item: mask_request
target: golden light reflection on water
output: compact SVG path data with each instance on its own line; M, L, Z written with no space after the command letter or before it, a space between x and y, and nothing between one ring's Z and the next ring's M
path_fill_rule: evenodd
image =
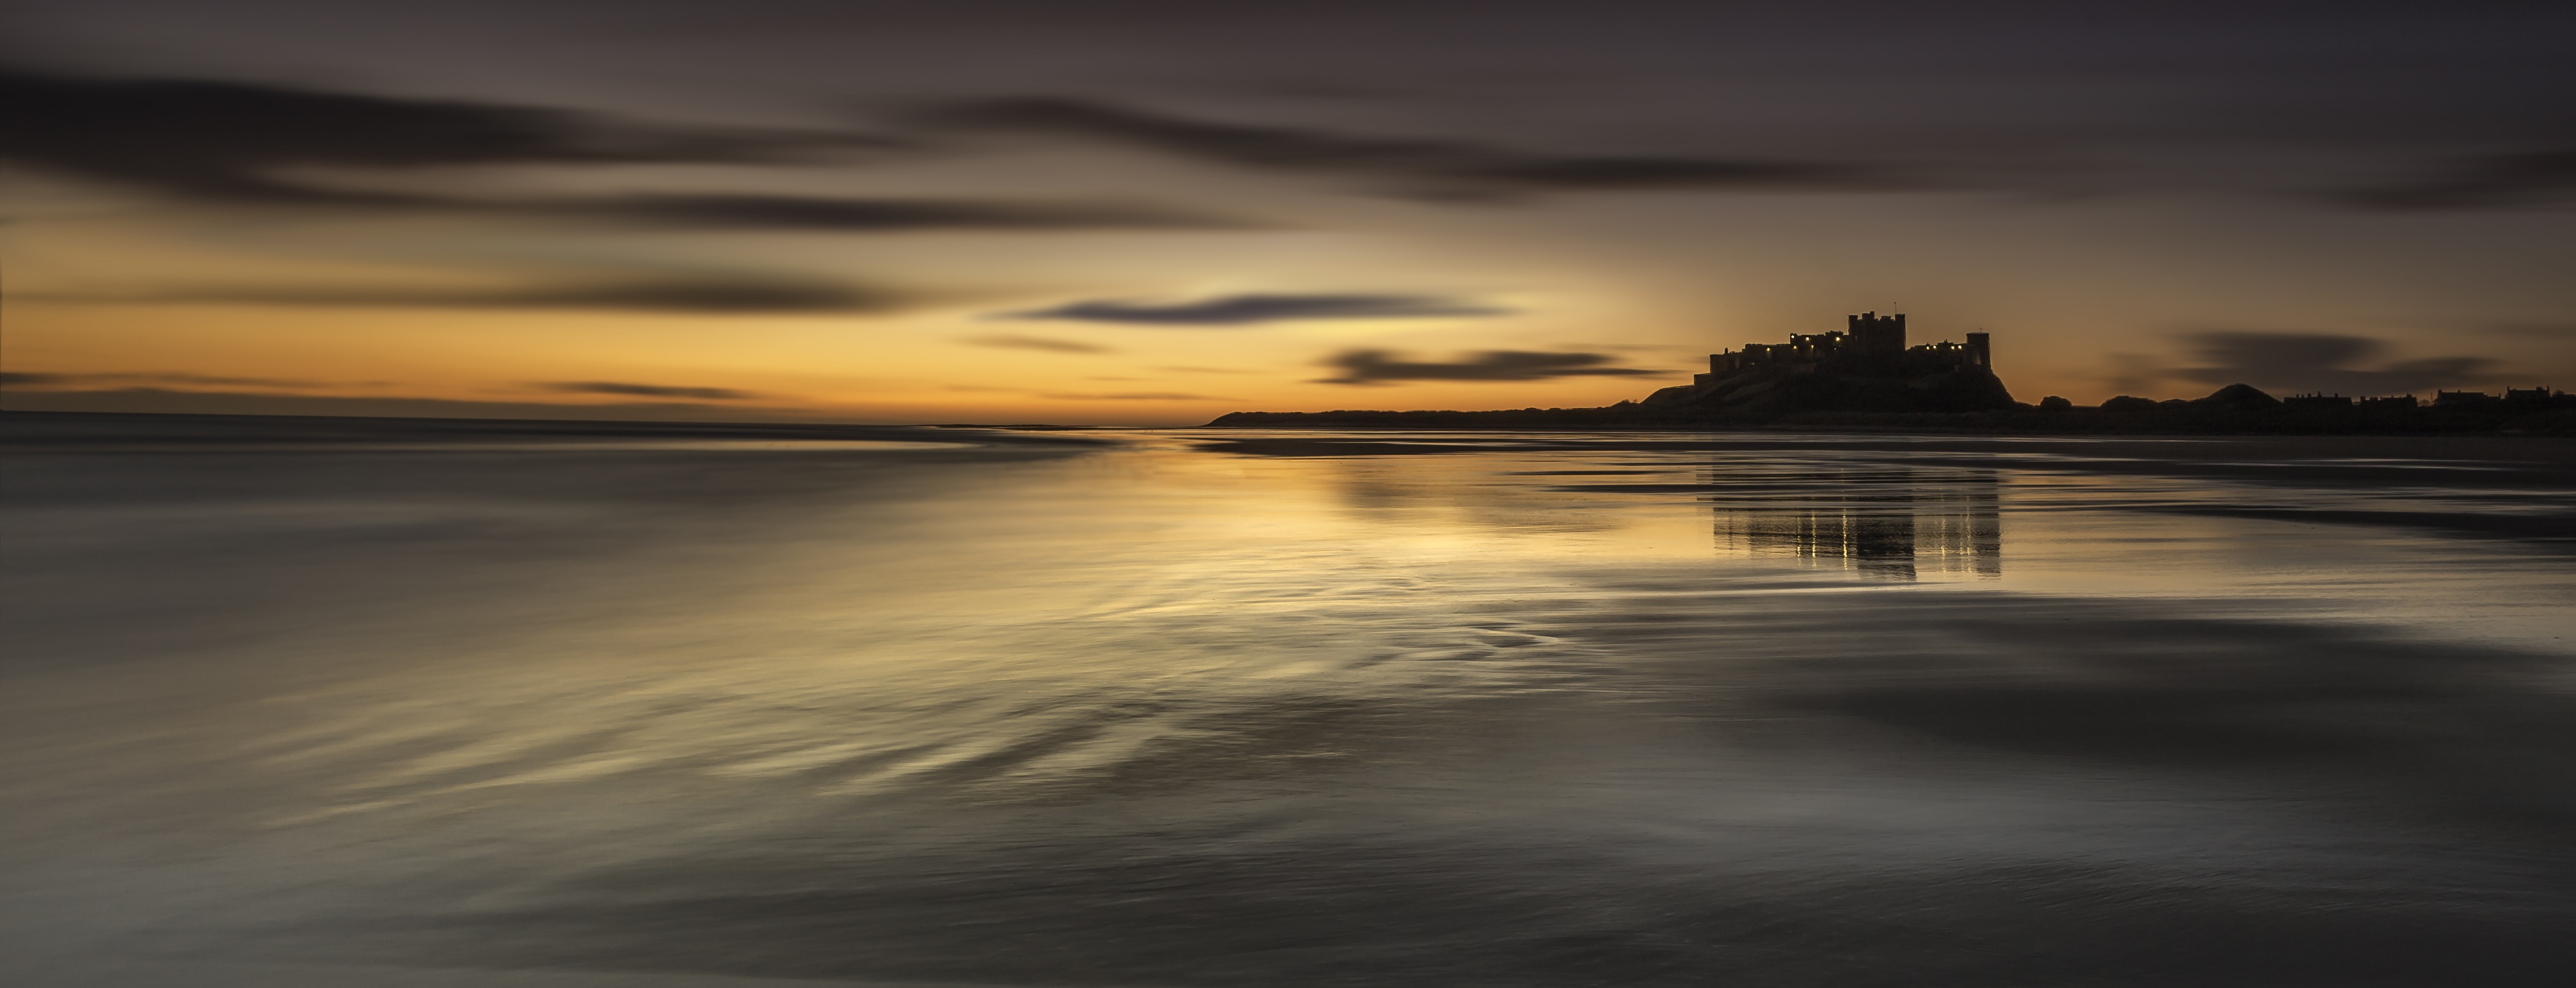
M453 801L498 789L677 775L778 785L826 799L927 792L996 796L1147 775L1163 783L1358 756L1337 735L1353 711L1436 706L1577 687L1617 653L1551 626L1543 615L1605 601L1604 578L1686 587L1715 574L1741 594L1831 594L1899 584L2031 587L2098 566L2109 542L2069 526L2093 515L2061 510L2108 487L2017 489L1995 470L1908 466L1850 458L1508 451L1429 456L1274 458L1211 455L1153 437L1125 451L1003 467L877 464L924 486L800 501L725 521L719 537L663 535L591 582L560 586L537 622L496 630L477 653L371 657L381 673L282 701L311 720L248 742L261 764L328 782L319 804L278 814L276 823ZM2157 517L2123 523L2122 536L2150 535L2171 569L2133 565L2116 577L2120 594L2208 593L2215 582L2284 593L2371 593L2318 554L2221 564L2208 554L2239 552L2238 521ZM2014 529L2036 555L2007 583L2005 515L2016 502L2033 508Z
M1491 604L1553 558L1598 558L1645 534L1604 517L1544 516L1573 499L1494 487L1397 484L1350 465L1243 463L1168 451L1019 469L1007 482L946 487L921 497L803 506L733 547L691 546L684 580L653 580L649 563L586 595L566 596L537 626L507 631L487 654L384 662L383 674L291 698L286 706L325 717L250 744L264 765L331 781L327 807L280 816L288 824L332 814L445 804L489 790L670 773L779 784L828 798L931 788L948 793L1030 791L1159 762L1166 781L1190 774L1173 766L1268 735L1307 737L1262 757L1274 763L1345 757L1316 725L1392 697L1493 696L1549 687L1586 649L1522 627ZM1672 554L1705 550L1668 537Z

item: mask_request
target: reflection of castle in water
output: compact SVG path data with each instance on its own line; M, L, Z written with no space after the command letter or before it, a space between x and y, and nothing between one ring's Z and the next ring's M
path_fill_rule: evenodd
M1721 492L1711 497L1716 544L1721 551L1798 558L1816 564L1911 580L1924 572L1999 577L2001 568L2000 512L1994 471L1867 468L1758 478L1731 470L1710 480Z

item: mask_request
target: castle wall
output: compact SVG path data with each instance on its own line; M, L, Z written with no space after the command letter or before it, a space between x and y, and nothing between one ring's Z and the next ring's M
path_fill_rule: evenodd
M1855 374L1919 374L1992 367L1990 335L1982 332L1967 334L1965 343L1947 341L1908 347L1904 314L1880 316L1872 312L1847 317L1847 331L1818 334L1794 334L1783 344L1746 344L1742 350L1712 354L1706 383L1752 370L1797 368Z

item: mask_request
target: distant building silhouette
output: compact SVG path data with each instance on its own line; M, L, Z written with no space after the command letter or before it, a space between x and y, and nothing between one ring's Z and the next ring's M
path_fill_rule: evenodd
M2282 399L2283 405L2291 407L2311 407L2348 408L2354 405L2355 399L2338 394L2330 395L2319 393L2313 393L2304 395L2291 395Z
M1966 333L1964 341L1908 345L1906 315L1869 312L1849 316L1844 331L1791 335L1782 343L1756 343L1710 355L1708 373L1695 375L1692 384L1662 389L1641 403L1649 409L1694 409L1689 413L1721 420L1806 412L1963 412L2010 408L2014 402L1992 369L1991 337L1985 332Z

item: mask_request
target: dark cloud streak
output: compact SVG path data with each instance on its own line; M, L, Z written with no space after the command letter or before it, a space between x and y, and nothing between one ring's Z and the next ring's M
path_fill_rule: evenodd
M1343 372L1337 376L1320 379L1314 383L1369 385L1395 381L1458 381L1515 382L1586 376L1649 376L1663 371L1609 365L1610 355L1575 352L1483 351L1456 362L1425 362L1406 360L1390 350L1356 349L1339 353L1322 362Z
M168 304L267 305L302 307L608 310L695 314L877 313L903 309L914 300L900 293L828 282L701 278L581 281L486 289L456 289L407 287L219 288L130 293L32 294L15 297L35 301L111 304Z
M525 216L701 228L748 228L789 230L901 232L932 230L981 230L1238 229L1259 228L1261 224L1144 203L930 199L853 199L743 194L654 194L516 203L445 201L443 206Z
M1539 193L1663 189L1794 191L1882 189L1903 186L1886 169L1842 163L1687 157L1562 155L1515 150L1462 141L1378 137L1315 129L1218 123L1170 116L1098 102L1055 98L1016 98L955 103L918 113L913 121L925 134L1016 133L1075 137L1119 143L1198 160L1255 168L1343 173L1371 178L1396 194L1421 198L1462 200L1505 199Z
M325 382L305 380L211 375L183 372L119 372L97 373L0 372L0 385L46 389L116 383L163 385L167 384L224 387L249 387L295 389L329 387Z
M717 387L676 386L594 381L590 382L551 382L537 385L544 390L566 393L720 401L742 400L760 397L755 393Z
M962 342L972 345L1000 348L1033 350L1064 353L1094 354L1112 352L1111 348L1083 342L1037 337L996 334L968 338Z
M2474 158L2462 162L2440 175L2418 181L2344 193L2340 198L2353 205L2384 210L2447 210L2557 208L2576 207L2576 147Z
M0 153L21 161L200 199L277 204L400 205L412 197L325 189L280 178L276 172L293 167L326 166L392 169L503 164L774 161L826 150L882 146L884 141L855 135L732 131L633 124L575 112L471 102L409 99L217 81L87 79L0 69L0 98L13 108L11 125L0 133Z
M217 81L85 79L0 69L0 98L13 108L10 126L0 130L0 158L198 201L253 206L463 214L678 227L885 232L944 230L1232 229L1256 224L1143 203L851 198L757 194L656 194L503 199L350 189L296 180L291 170L314 166L387 170L487 165L789 162L832 152L889 150L889 141L857 134L723 130L636 123L559 110L473 102L420 100Z
M1184 303L1159 304L1114 300L1084 301L1043 309L1003 314L1005 319L1052 320L1159 326L1235 327L1287 321L1508 316L1513 310L1472 302L1433 296L1392 294L1242 294Z
M2458 355L2393 361L2374 368L2353 365L2378 359L2387 348L2381 340L2341 334L2233 330L2210 330L2187 334L2183 339L2198 363L2189 366L2132 369L2132 375L2175 379L2202 384L2250 383L2260 387L2367 395L2417 392L2487 379L2496 361L2485 357Z

